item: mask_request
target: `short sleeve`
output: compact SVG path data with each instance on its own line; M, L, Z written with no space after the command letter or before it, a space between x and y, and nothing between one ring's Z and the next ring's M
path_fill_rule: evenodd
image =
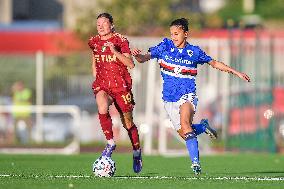
M91 39L89 39L88 44L91 49L92 49L92 44Z
M163 52L168 49L167 48L167 47L169 43L169 39L165 38L164 37L163 41L156 46L152 47L149 48L148 52L150 53L151 57L151 59L158 58L161 56L162 52Z
M121 47L121 53L126 53L131 54L131 52L129 46L129 41L126 39L122 41L121 45L120 49Z
M88 44L91 50L96 50L96 37L91 37L88 42Z
M202 64L210 62L212 60L213 60L210 56L206 54L203 50L199 48L199 54L198 58L197 63L202 65Z

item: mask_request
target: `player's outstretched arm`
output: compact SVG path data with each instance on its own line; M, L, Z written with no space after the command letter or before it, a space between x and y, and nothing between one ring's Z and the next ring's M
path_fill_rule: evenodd
M151 59L151 55L149 54L144 54L146 55L141 54L141 50L137 49L133 49L132 52L132 54L139 63L143 63Z
M242 73L238 71L223 63L215 60L210 61L209 63L212 67L220 70L223 71L230 73L231 73L248 82L250 82L250 79L248 75L244 73Z

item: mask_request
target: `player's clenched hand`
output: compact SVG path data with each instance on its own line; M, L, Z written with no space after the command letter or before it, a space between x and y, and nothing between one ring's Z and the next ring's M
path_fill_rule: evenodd
M109 47L112 53L114 53L116 50L114 44L110 42L108 42L104 44L105 46Z
M132 54L139 63L143 63L151 59L151 55L149 53L147 54L141 54L141 50L137 49L133 49L132 52Z
M132 55L135 57L141 54L141 50L137 49L133 49L132 51Z
M242 79L248 82L250 82L250 79L248 75L244 73L238 72L237 76Z

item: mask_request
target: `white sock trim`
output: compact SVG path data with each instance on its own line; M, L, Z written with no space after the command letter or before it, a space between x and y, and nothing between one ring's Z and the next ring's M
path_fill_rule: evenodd
M108 140L107 139L107 143L112 146L115 145L115 141L112 139Z

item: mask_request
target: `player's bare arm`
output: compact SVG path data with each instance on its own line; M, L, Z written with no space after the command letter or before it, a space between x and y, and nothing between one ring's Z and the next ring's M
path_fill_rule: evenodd
M139 63L143 63L151 59L151 55L148 53L143 55L142 53L141 55L141 50L137 49L133 49L132 52L132 54Z
M242 73L238 71L223 63L215 60L210 61L209 63L212 67L217 69L223 71L230 73L231 73L248 82L250 82L250 79L248 75L244 73Z
M96 76L96 60L94 56L94 53L92 56L92 72L94 79Z
M135 67L134 62L131 55L127 53L122 53L118 52L113 44L114 43L111 43L109 42L104 45L107 46L108 46L113 54L125 65L129 68L131 69Z

